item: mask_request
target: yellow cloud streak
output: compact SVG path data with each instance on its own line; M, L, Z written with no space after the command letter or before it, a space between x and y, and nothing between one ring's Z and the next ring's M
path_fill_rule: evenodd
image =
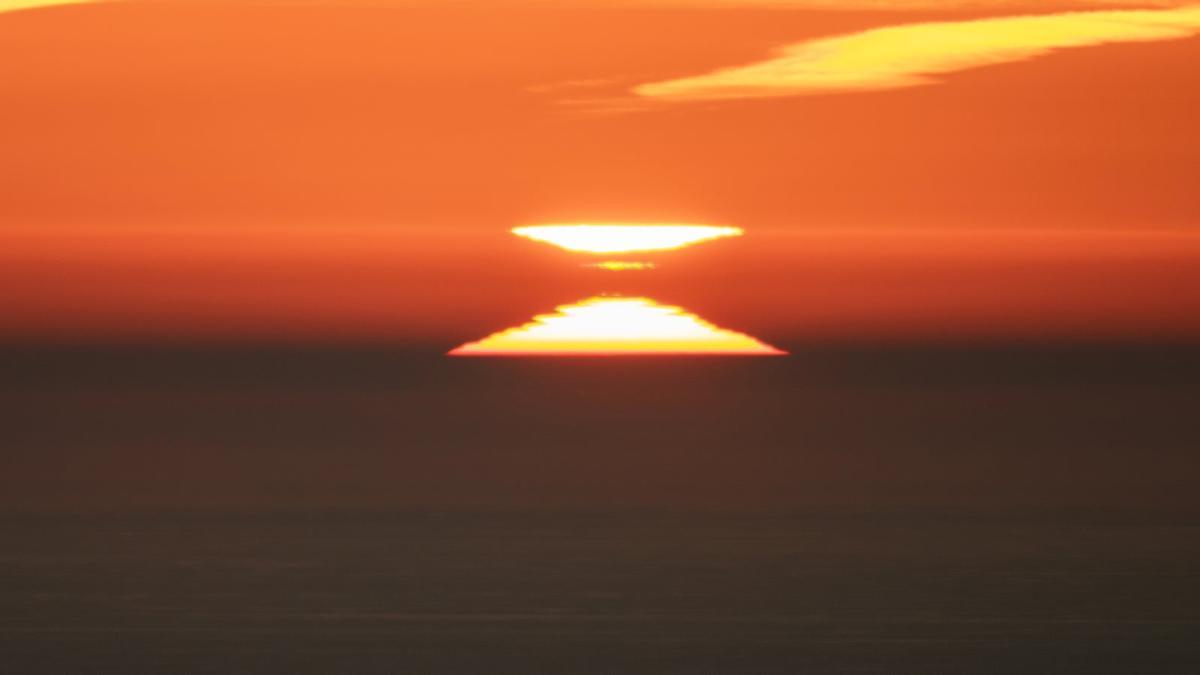
M0 0L0 14L25 10L28 10L61 5L80 4L90 3L92 0Z
M1146 42L1186 38L1200 33L1200 4L1176 9L1094 11L899 25L800 43L783 48L774 58L754 64L718 70L707 74L641 85L633 89L636 96L663 101L717 100L895 89L937 83L937 76L990 65L1029 60L1057 50L1126 42Z

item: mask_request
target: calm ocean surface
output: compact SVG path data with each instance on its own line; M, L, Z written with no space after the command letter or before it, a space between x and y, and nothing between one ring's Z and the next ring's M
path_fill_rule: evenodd
M450 674L465 673L693 674L810 673L1200 673L1200 520L1157 513L836 513L826 511L788 514L648 513L369 513L100 516L11 516L0 520L0 671L14 675L108 673Z

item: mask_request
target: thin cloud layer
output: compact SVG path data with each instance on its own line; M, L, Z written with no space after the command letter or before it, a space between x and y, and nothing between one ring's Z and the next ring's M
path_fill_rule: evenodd
M25 10L35 9L60 5L79 4L89 3L92 0L0 0L0 14Z
M633 92L640 97L664 101L717 100L896 89L936 83L942 75L990 65L1028 60L1062 49L1117 43L1157 41L1186 38L1200 33L1200 4L1175 9L1094 11L899 25L790 45L768 60L745 66L722 69L702 75L640 85Z

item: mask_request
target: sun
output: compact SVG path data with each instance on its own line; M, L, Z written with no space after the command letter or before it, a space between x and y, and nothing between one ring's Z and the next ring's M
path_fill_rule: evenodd
M738 227L682 224L551 224L516 227L512 230L513 234L533 240L551 244L569 251L593 254L605 254L673 250L715 239L741 236L744 232Z
M787 353L745 334L717 327L678 307L664 305L645 297L615 297L597 296L574 304L558 307L555 313L538 316L526 324L496 333L476 342L467 343L449 352L451 356L560 356L583 355L732 355L750 356L782 355Z

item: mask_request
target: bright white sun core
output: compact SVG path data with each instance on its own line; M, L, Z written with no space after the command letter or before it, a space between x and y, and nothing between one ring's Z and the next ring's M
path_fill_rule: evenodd
M672 354L677 355L781 355L786 353L745 334L718 327L678 307L663 305L649 298L597 296L574 304L557 307L555 313L537 316L526 324L495 333L479 341L465 344L449 352L455 356L535 356Z
M569 251L601 255L607 254L673 250L716 239L741 236L744 232L738 227L680 224L553 224L516 227L511 231L516 235L540 242L548 243Z

